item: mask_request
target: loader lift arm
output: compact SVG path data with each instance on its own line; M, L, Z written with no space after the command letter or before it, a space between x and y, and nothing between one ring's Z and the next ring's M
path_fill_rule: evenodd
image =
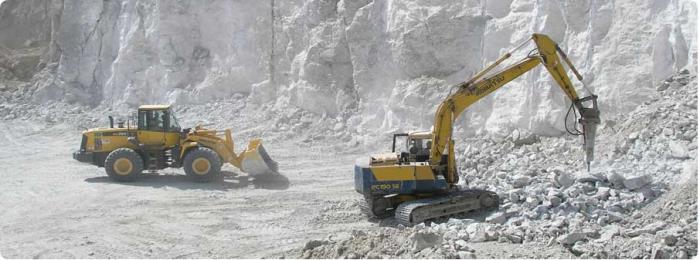
M217 130L205 129L198 125L193 132L197 134L190 136L191 142L186 146L195 146L199 144L203 145L212 149L225 161L246 172L251 172L257 174L268 172L270 171L274 173L278 173L278 167L277 163L267 156L267 153L261 145L261 139L255 138L249 142L247 149L238 154L234 150L234 144L230 129L222 130ZM186 149L182 149L183 155Z
M597 96L592 94L584 99L579 97L561 62L562 58L580 81L581 76L560 48L548 36L540 34L533 34L532 39L537 47L537 55L530 55L526 58L490 76L482 78L487 73L512 55L508 53L469 80L458 85L456 92L447 97L439 106L435 116L430 159L430 164L434 167L436 173L443 173L448 183L453 184L458 180L454 158L454 146L452 140L453 123L469 106L525 73L535 68L540 64L544 65L556 82L573 104L582 117L579 123L583 124L583 131L586 154L586 161L589 166L593 158L594 139L596 126L600 121L597 106ZM447 153L447 164L445 169L443 160L443 153ZM584 107L583 102L592 101L592 107Z

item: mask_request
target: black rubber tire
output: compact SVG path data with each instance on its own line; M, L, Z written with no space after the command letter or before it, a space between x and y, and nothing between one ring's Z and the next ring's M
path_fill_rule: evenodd
M200 182L209 182L215 179L220 176L222 164L221 158L219 156L215 151L209 148L203 147L197 147L187 153L183 161L183 166L185 171L187 175L195 181ZM197 174L195 170L193 165L194 161L201 158L206 159L210 165L209 169L204 173Z
M109 153L104 162L104 166L107 174L110 178L116 181L123 182L130 182L136 180L139 175L140 175L144 168L144 164L143 160L139 154L135 150L128 148L119 148ZM131 164L131 171L125 174L120 174L115 170L114 165L116 161L123 158L128 160Z

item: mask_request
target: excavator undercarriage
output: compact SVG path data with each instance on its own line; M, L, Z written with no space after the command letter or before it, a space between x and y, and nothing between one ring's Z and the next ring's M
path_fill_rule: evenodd
M387 197L383 196L365 196L364 212L371 217L383 219L394 216L398 223L406 226L410 226L421 223L427 220L442 217L478 210L487 210L497 208L500 202L499 198L495 192L484 190L472 189L470 190L459 190L452 192L447 192L435 195L435 194L414 197L404 201L397 198L402 196ZM404 195L403 199L407 199Z

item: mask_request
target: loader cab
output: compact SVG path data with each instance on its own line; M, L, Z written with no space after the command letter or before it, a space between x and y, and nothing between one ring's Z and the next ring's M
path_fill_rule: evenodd
M180 133L181 129L174 114L169 105L144 105L139 107L138 112L138 121L137 138L141 144L152 146L159 146L172 147L179 144Z
M432 142L432 132L413 132L411 133L404 133L394 134L392 148L393 153L399 152L400 162L427 162L429 159Z

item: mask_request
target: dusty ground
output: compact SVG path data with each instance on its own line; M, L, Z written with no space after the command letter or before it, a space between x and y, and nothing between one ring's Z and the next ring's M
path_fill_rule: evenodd
M322 142L310 146L291 141L266 143L266 148L281 165L281 177L273 179L251 179L230 166L224 167L224 177L217 182L206 184L190 182L180 170L164 170L158 176L148 175L133 183L116 183L109 180L103 169L73 161L69 154L79 145L79 129L64 123L46 124L37 120L16 119L0 121L0 141L13 149L0 150L0 175L3 179L0 185L0 224L0 255L10 258L127 258L131 257L162 258L303 257L309 241L337 241L337 249L362 251L364 243L378 239L386 249L402 243L394 238L409 237L412 232L397 227L393 220L369 221L359 210L360 196L353 189L351 174L354 159L365 154L359 149L322 148ZM542 243L513 244L490 241L479 243L469 242L467 255L446 255L428 250L425 256L497 258L577 257L570 250L556 243L549 245ZM666 194L640 211L645 215L666 211L670 201L686 201L678 196L698 193L695 189L681 188ZM463 218L483 219L486 213L471 213ZM696 206L677 203L678 210ZM369 232L379 231L389 235L378 237ZM689 210L687 218L694 219L695 211ZM673 222L676 215L672 215L665 220ZM362 240L354 250L355 240ZM336 254L319 252L326 256Z
M240 106L242 98L234 98L231 102L186 107L179 110L182 125L191 126L200 121L218 128L237 126L234 136L239 146L254 136L264 137L266 149L279 162L282 176L272 179L253 179L226 165L222 180L206 184L190 182L180 170L164 170L157 176L148 174L135 183L114 183L107 178L104 169L74 161L70 153L80 145L79 126L105 126L106 108L89 110L64 104L34 106L23 104L0 104L0 141L10 149L0 150L0 209L0 256L15 258L163 258L308 257L331 258L339 257L498 258L647 257L651 255L684 258L697 255L697 169L685 167L696 163L697 81L687 84L686 75L660 89L665 98L642 106L640 113L617 124L621 132L602 141L598 153L623 156L617 169L647 172L661 196L642 203L631 203L628 197L639 198L643 193L618 187L616 201L624 200L621 206L630 206L612 239L598 243L594 237L567 247L544 236L549 221L528 216L537 206L517 206L517 216L509 218L496 242L492 236L483 243L470 238L458 244L448 232L442 235L448 239L416 252L404 250L417 240L415 234L440 229L432 227L419 231L399 228L393 220L370 221L359 211L360 195L353 190L352 167L356 158L381 149L386 140L370 142L371 148L360 145L349 133L328 128L334 121L298 111L250 120L240 117L251 112ZM481 159L494 158L489 167L509 166L507 172L524 173L527 169L514 170L513 165L528 168L532 163L512 164L509 158L538 147L535 159L576 164L579 147L566 140L541 140L523 149L503 146L509 142L496 143L481 149ZM474 185L488 181L510 194L511 179L477 174L469 181ZM478 212L457 217L483 222L490 212ZM554 181L547 176L533 177L529 186L537 187ZM661 121L649 122L637 119L649 111L657 114ZM644 231L658 221L669 227L663 231ZM602 221L587 218L584 226L597 227ZM610 198L606 203L593 203L593 208L612 206ZM596 187L604 189L610 180L599 180ZM684 226L679 234L668 234L675 226ZM680 146L681 155L676 155L670 141ZM575 203L585 197L580 196L566 195ZM570 190L587 188L578 181ZM602 237L609 230L601 229L594 232ZM610 131L604 128L599 132L603 138ZM512 240L524 228L525 235ZM455 228L469 231L469 225ZM466 159L463 166L473 167ZM518 200L517 205L531 204Z
M0 141L13 149L0 150L0 177L0 209L0 255L10 258L107 258L156 257L160 258L241 257L280 257L290 250L301 247L305 241L341 231L365 227L372 224L362 219L356 204L358 196L352 189L351 166L356 156L335 151L332 160L320 159L330 151L316 148L299 148L289 144L266 145L267 149L281 165L282 177L272 180L255 180L241 174L231 166L225 166L225 177L218 182L206 184L190 182L181 170L165 170L158 176L147 176L134 183L114 183L107 178L104 169L80 163L72 159L70 152L79 145L79 131L60 124L46 129L39 123L16 120L0 122Z
M289 143L266 144L266 148L281 165L282 176L274 179L256 180L241 174L231 166L224 166L224 178L214 183L192 183L181 170L164 170L157 175L145 175L135 183L116 183L107 178L103 169L73 161L70 154L79 144L79 130L64 124L56 124L45 129L42 122L15 120L0 122L0 141L15 149L0 151L0 175L4 178L0 185L0 207L4 209L0 214L0 254L7 258L176 258L300 257L305 243L319 239L343 240L353 236L353 230L371 231L379 228L397 231L394 220L370 221L359 210L360 196L353 189L351 164L362 153L353 151L345 153L317 147L302 147ZM469 244L478 257L573 257L565 248L531 244L525 245L488 242ZM539 248L537 254L533 254L532 248ZM332 158L325 157L332 152Z

